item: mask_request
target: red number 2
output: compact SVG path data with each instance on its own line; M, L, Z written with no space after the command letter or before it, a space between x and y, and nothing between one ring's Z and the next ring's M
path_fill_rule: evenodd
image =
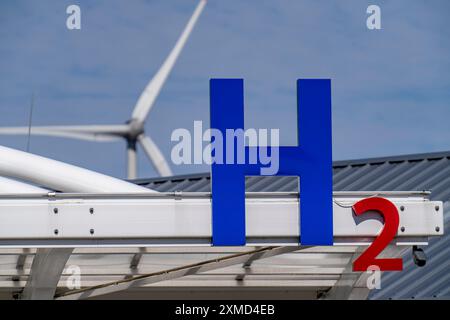
M378 259L376 258L394 238L397 232L399 224L399 217L398 210L392 202L384 198L378 197L371 197L359 201L353 205L353 210L357 216L361 215L368 211L377 211L384 219L384 226L379 235L373 242L353 263L353 271L367 271L368 267L372 265L378 266L381 271L401 271L403 268L403 262L401 258L392 258Z

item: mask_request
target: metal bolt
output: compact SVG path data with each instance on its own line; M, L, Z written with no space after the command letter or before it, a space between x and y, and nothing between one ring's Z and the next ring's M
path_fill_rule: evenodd
M54 208L53 210L54 214L57 214L58 212L58 208Z
M405 207L404 206L400 206L400 210L403 211L405 210Z
M403 225L401 228L401 232L404 232L405 231L405 227Z
M94 229L90 229L90 234L93 235L94 233Z
M57 235L58 235L59 231L58 229L54 229L54 234Z
M94 213L94 209L92 208L90 208L89 211L92 215Z
M439 206L435 206L435 210L438 211L439 211Z
M435 228L436 232L439 232L440 230L440 228L438 226Z

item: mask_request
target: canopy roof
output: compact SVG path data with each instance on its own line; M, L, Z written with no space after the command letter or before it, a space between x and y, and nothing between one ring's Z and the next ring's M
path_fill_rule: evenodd
M260 247L211 248L175 247L159 248L76 248L70 257L58 286L60 293L67 289L66 282L78 266L81 271L82 286L100 285L144 274L148 276L147 281L124 291L112 292L100 297L141 298L186 298L188 293L190 298L294 298L316 298L321 296L336 297L344 293L344 297L365 298L368 294L359 290L365 286L364 279L350 272L351 260L361 248L356 246L303 248L293 252L278 252L270 257L269 250L261 254ZM444 201L445 219L445 235L432 241L425 251L429 258L426 267L419 268L413 264L410 249L404 256L405 271L398 273L386 273L382 279L382 289L371 293L372 298L441 298L450 296L450 279L448 275L448 263L450 256L449 220L450 216L450 152L334 162L334 191L393 190L432 190L431 199ZM0 249L0 296L5 298L22 291L27 282L36 249ZM209 192L209 174L193 174L165 178L143 179L134 181L138 184L160 191ZM296 178L250 177L247 181L247 190L256 192L295 191L297 182ZM206 261L210 271L194 274L193 267L183 270L188 275L174 278L175 268ZM248 252L240 258L239 263L226 266L227 257ZM341 285L348 277L352 277L351 291ZM391 248L390 256L399 255L401 250ZM162 280L159 272L168 270L166 278Z

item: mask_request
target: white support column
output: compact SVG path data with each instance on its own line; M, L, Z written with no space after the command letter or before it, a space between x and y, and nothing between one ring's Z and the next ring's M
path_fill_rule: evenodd
M359 246L358 248L349 260L340 278L332 288L327 292L323 294L320 298L322 300L348 300L353 290L355 285L362 274L359 272L353 272L353 263L364 250Z
M44 248L38 250L34 258L32 265L31 272L21 297L21 299L32 300L49 300L54 298L55 291L65 266L73 250L72 248Z
M137 175L137 157L136 140L128 140L127 143L127 178L130 179L136 179Z

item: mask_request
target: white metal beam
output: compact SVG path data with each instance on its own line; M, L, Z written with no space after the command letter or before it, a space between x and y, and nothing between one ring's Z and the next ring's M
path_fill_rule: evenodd
M9 247L50 247L113 246L130 246L211 245L212 230L211 226L212 220L210 195L200 193L165 193L137 194L59 194L47 197L15 196L8 195L0 196L0 246ZM300 231L299 198L297 194L261 194L249 194L246 203L246 228L247 244L251 246L264 245L298 245L301 236ZM429 237L443 235L443 219L442 202L428 200L425 194L399 193L384 193L385 197L390 200L399 208L400 224L394 244L426 244ZM371 243L379 233L383 225L379 215L373 212L365 214L361 220L355 218L351 207L356 201L375 194L343 193L336 193L334 197L333 216L335 245L359 245Z
M31 182L56 190L66 192L122 192L149 193L153 191L125 181L76 166L37 155L5 147L0 146L0 175Z
M45 194L49 192L50 191L33 185L21 182L16 180L10 179L0 176L0 193L4 193L17 194Z
M184 246L166 246L164 247L145 247L141 248L135 247L78 247L74 249L73 257L80 255L132 255L137 253L154 254L203 254L230 254L248 251L250 247L216 247ZM302 254L305 253L352 253L356 250L357 246L315 246L313 247L302 250ZM38 249L34 248L10 248L0 247L0 257L6 255L18 255L23 254L34 255Z

